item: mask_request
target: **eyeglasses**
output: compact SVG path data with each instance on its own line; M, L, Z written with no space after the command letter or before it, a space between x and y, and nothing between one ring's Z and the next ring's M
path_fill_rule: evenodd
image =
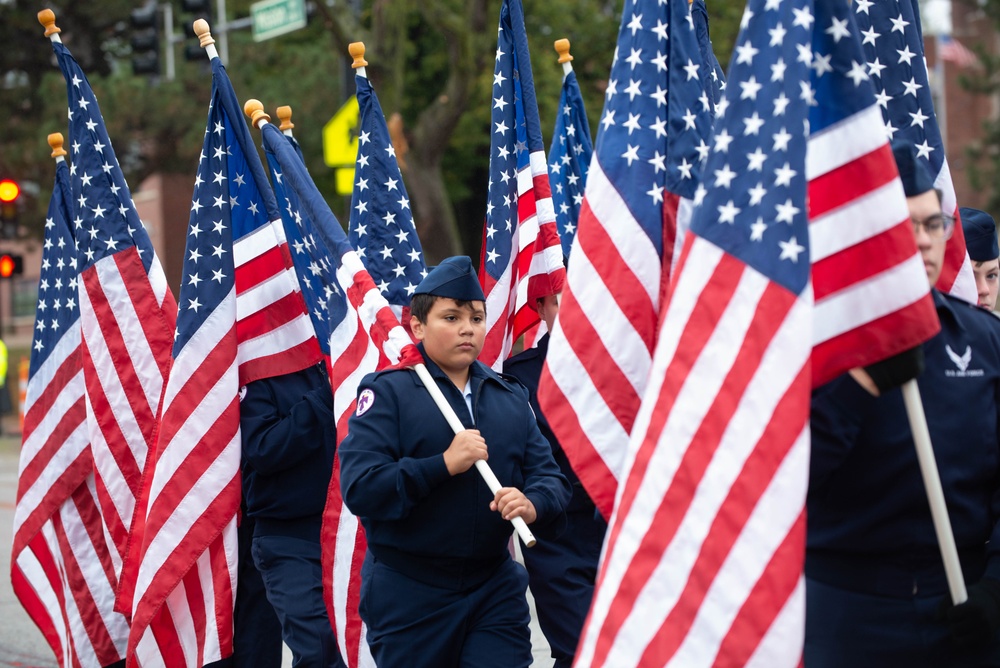
M921 226L929 238L935 241L943 241L949 239L954 231L955 223L954 217L943 214L934 214L922 221L911 219L915 235L919 233Z

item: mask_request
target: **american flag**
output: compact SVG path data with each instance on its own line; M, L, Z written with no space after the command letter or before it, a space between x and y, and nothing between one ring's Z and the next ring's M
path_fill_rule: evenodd
M978 57L958 40L951 36L947 35L938 35L936 45L937 57L944 61L953 62L961 68L971 67L980 63Z
M605 518L610 516L630 432L643 395L652 358L677 227L690 217L691 204L709 148L712 114L699 74L704 66L687 1L626 0L612 68L567 281L539 387L541 407L587 491ZM725 171L716 181L728 179Z
M86 418L85 387L81 362L80 310L77 304L79 268L76 245L70 226L72 208L69 170L63 157L58 158L54 188L45 224L45 236L28 381L13 532L11 578L15 594L47 640L61 665L109 665L124 657L129 627L124 616L114 611L116 579L98 506Z
M266 123L262 128L265 150L272 154L287 192L296 194L300 208L297 220L310 223L313 242L309 252L326 254L326 258L314 258L323 272L322 279L329 289L325 305L330 329L330 365L339 443L346 435L348 419L354 408L358 384L366 374L393 364L408 365L422 358L354 250L336 218L322 197L294 149L275 126ZM366 547L360 522L344 507L339 488L339 465L335 462L327 499L321 536L324 589L329 614L345 662L351 667L374 665L366 642L365 629L358 614L360 571Z
M303 216L298 195L285 184L281 169L273 152L265 151L275 195L279 204L283 203L281 210L281 220L300 288L318 345L329 367L329 339L331 328L331 309L336 316L337 304L328 301L338 299L336 284L333 278L333 263L329 253L313 233L311 220ZM299 159L303 159L300 146L296 140L286 132L286 139Z
M847 293L920 287L915 310L928 318L915 323L927 338L936 330L936 320L909 223L904 196L880 121L848 4L834 0L751 0L743 18L706 174L716 174L715 187L701 188L661 328L649 384L630 442L628 468L616 502L591 612L578 655L578 665L796 666L801 663L804 623L805 498L808 479L812 333L831 314L813 309L812 288L828 291L840 277L810 263L810 253L830 253L838 235L842 262L872 263L887 255L899 266L862 282L852 273ZM860 364L870 363L914 344L883 338ZM875 315L869 325L897 333L892 321ZM858 213L863 206L876 210L871 216ZM858 304L873 294L854 295Z
M135 588L133 621L129 644L141 663L194 666L232 655L232 616L237 555L236 517L240 503L239 387L258 379L296 371L318 362L320 353L291 264L275 200L226 71L214 55L212 101L192 201L173 365L165 392L155 459L146 476L144 525L135 529L143 537Z
M942 191L943 210L958 217L958 204L934 109L915 0L885 0L878 2L871 0L857 0L854 4L857 23L861 32L869 73L876 89L876 98L881 108L887 134L890 138L910 142L917 147L920 158L926 161L935 179L935 187ZM974 304L977 300L977 291L960 224L956 224L954 232L947 245L944 264L936 286L940 289Z
M590 128L582 96L575 72L567 61L564 65L565 73L559 102L558 113L548 157L550 183L552 187L552 200L555 210L557 226L564 256L568 257L576 231L587 175L593 152Z
M556 225L532 75L521 0L502 0L493 86L488 199L479 271L479 278L486 297L487 335L479 360L499 370L511 351L514 341L540 320L533 306L537 298L561 292L565 278L562 250Z
M355 78L359 111L359 147L355 170L357 180L352 194L348 238L381 292L403 324L408 325L410 296L427 272L420 243L413 221L408 198L384 116L378 99L362 67Z
M69 103L70 170L75 212L73 221L82 265L78 283L83 344L82 363L86 388L89 433L96 475L96 488L106 528L110 535L115 575L120 577L147 452L153 445L158 407L169 364L177 307L147 233L138 215L106 130L95 95L79 65L54 34L53 47L67 84ZM130 609L118 602L119 609L126 613Z

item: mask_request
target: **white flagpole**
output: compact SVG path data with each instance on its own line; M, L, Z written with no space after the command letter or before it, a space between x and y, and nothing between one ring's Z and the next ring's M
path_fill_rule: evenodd
M413 367L437 406L456 434L466 429L454 410L448 402L427 369L425 365L421 363ZM478 460L474 465L494 495L503 487L485 460ZM536 544L536 540L531 531L522 517L514 517L511 521L521 539L528 548L532 547Z
M929 502L933 523L944 565L952 601L956 605L966 602L968 598L954 537L946 505L917 382L912 378L901 387L920 468Z

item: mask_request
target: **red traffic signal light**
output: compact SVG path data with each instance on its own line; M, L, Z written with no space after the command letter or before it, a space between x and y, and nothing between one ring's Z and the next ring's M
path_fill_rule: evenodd
M21 255L4 253L0 255L0 278L8 278L23 273L23 259Z
M11 203L16 201L20 194L20 187L18 183L11 179L0 180L0 202L5 203Z

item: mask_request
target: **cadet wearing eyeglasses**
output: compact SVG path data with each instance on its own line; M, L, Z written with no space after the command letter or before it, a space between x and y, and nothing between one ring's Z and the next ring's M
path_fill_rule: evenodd
M814 392L811 417L812 451L807 513L805 666L1000 666L1000 461L998 403L1000 396L1000 329L992 316L974 305L931 290L942 330L921 346L927 364L917 380L969 596L967 603L952 605L903 400L898 387L873 396L854 379L871 380L870 376L846 374ZM931 287L939 276L955 221L944 214L927 167L912 146L893 145L918 246Z

